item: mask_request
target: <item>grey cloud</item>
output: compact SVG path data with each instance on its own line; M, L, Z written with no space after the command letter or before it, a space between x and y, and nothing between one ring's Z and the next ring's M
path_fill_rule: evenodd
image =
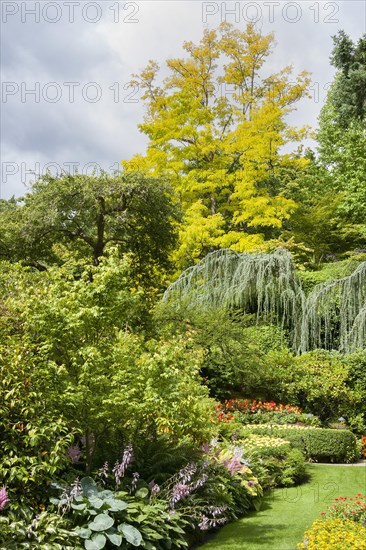
M98 24L86 23L77 12L74 23L69 23L64 17L57 24L22 22L15 16L2 25L2 81L25 82L29 89L37 81L42 87L53 80L62 88L62 98L55 104L42 99L38 104L29 95L22 104L20 92L1 105L2 115L1 126L2 138L1 161L33 166L37 163L55 162L62 165L67 162L79 162L81 166L89 162L96 162L105 168L116 165L119 160L144 150L147 139L138 132L137 125L142 120L143 110L141 102L129 104L128 91L124 87L132 74L144 66L151 57L163 64L167 57L183 55L181 45L184 40L198 41L204 27L201 2L172 1L158 2L153 0L148 2L136 2L139 11L134 16L138 23L128 24L123 20L131 14L131 10L121 11L119 24L113 22L114 12L108 9L117 2L99 2L103 9L103 16ZM276 31L277 46L271 59L271 66L276 70L290 63L295 64L295 73L305 69L312 71L314 80L321 88L332 79L333 71L329 64L329 56L332 45L330 36L342 27L356 39L365 31L365 6L363 2L333 2L339 6L339 23L314 23L314 13L309 10L309 2L298 2L303 8L303 16L297 24L291 24L278 15L273 23L263 22L263 32ZM325 94L324 89L318 99L307 100L293 118L297 124L310 123L315 125ZM2 196L24 193L24 175L20 171L2 181ZM94 104L82 97L81 90L90 81L97 82L102 91L102 98ZM75 89L75 103L70 103L64 82L80 82ZM215 27L220 23L220 12L207 21L208 26ZM114 93L117 87L120 93L118 101ZM321 9L327 3L317 2ZM242 20L237 25L243 27L246 22ZM216 1L219 10L222 3Z

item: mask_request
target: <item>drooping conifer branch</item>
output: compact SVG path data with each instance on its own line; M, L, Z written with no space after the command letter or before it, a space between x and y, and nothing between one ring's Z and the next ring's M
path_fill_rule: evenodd
M335 349L345 352L350 352L366 347L366 262L362 262L351 275L332 282L317 285L309 295L306 301L302 317L301 340L300 350L305 351L318 348Z
M345 352L350 352L366 347L366 262L362 263L352 274L329 284L325 283L315 286L311 293L306 297L295 271L291 255L285 250L279 249L269 254L239 254L227 248L209 254L196 265L189 268L167 290L164 296L165 301L188 301L197 307L216 307L239 308L246 313L255 313L258 322L277 323L288 331L289 339L294 350L299 353L318 348L335 349Z

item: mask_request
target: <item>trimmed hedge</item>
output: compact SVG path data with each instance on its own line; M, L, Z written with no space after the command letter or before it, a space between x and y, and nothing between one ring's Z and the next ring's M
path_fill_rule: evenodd
M313 428L308 427L273 425L251 425L244 428L243 432L250 433L254 433L284 438L291 443L293 447L301 450L304 454L306 458L317 462L350 463L357 461L359 458L359 450L356 437L351 431L343 429Z

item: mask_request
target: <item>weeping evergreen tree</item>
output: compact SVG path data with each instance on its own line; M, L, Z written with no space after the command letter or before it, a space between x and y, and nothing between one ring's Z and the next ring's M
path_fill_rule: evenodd
M288 251L280 249L268 254L260 253L237 253L229 249L222 249L209 254L196 265L189 268L168 288L164 296L164 300L173 302L188 301L195 307L216 307L239 308L245 313L255 313L258 322L279 323L282 329L287 330L291 344L294 350L299 353L318 348L333 349L349 352L366 347L366 262L360 264L352 275L328 284L324 283L316 286L307 298L296 275L292 258Z
M362 262L351 275L328 284L324 283L316 286L305 301L305 307L302 314L302 321L300 350L305 351L318 348L333 349L337 347L341 352L349 353L366 347L366 262Z

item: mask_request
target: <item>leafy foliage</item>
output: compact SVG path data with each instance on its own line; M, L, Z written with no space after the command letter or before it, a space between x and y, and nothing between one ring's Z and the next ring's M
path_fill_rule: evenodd
M79 544L77 535L73 532L72 525L64 518L57 514L47 511L37 512L25 507L16 511L12 511L6 516L0 516L0 541L1 547L11 550L25 549L54 550L81 550L83 547Z
M161 179L144 177L140 174L129 173L112 176L105 174L99 176L73 175L68 174L56 177L46 175L33 184L31 191L16 203L13 199L1 209L0 220L2 231L1 249L3 258L22 261L28 264L43 267L55 263L62 264L71 253L72 257L87 259L96 266L111 245L117 247L120 253L130 253L133 259L133 265L140 282L154 281L155 271L169 266L168 256L175 242L175 224L179 218L179 210L173 200L167 184Z
M344 31L340 31L337 36L333 37L334 45L331 62L338 70L335 80L329 92L327 100L320 117L320 126L318 135L320 159L325 166L331 170L333 188L342 194L342 199L337 210L341 216L343 224L351 223L358 232L364 244L365 241L364 213L366 202L365 169L366 165L365 146L365 107L366 63L365 58L366 36L361 37L355 45Z
M164 299L175 303L186 300L205 308L240 308L246 313L255 313L258 321L280 324L282 329L287 329L292 347L297 353L319 348L331 349L336 348L342 351L351 352L363 347L365 343L366 319L366 262L360 263L353 273L339 280L318 285L306 297L295 271L291 255L283 248L268 254L239 254L227 249L210 253L196 265L189 268L183 272L178 280L171 284L165 292Z

